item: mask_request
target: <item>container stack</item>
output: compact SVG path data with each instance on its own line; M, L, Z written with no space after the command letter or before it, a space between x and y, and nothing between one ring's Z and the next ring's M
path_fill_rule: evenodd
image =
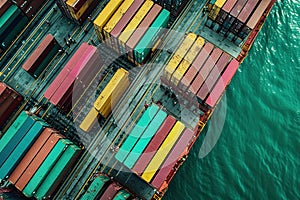
M129 72L122 68L121 68L116 71L116 72L101 93L97 98L93 106L90 111L80 125L80 128L85 131L89 132L97 121L100 114L103 118L107 118L112 111L116 104L118 103L122 96L128 88L130 84L129 77L128 79Z
M78 49L67 63L62 70L44 93L44 97L50 101L54 105L60 108L67 113L71 109L72 105L72 100L77 100L96 75L102 65L102 60L98 51L96 47L93 46L86 43L83 43ZM74 97L73 92L74 87L76 92Z
M22 11L29 20L31 20L35 15L43 6L46 2L46 0L38 0L40 1L32 0L14 0L14 1L16 4Z
M155 49L154 47L160 42L164 28L168 27L168 23L170 16L170 12L164 9L159 5L150 0L135 0L137 1L129 0L111 0L94 21L94 26L99 39L118 52L123 55L127 55L129 60L133 62L138 66L145 63Z
M60 48L60 46L55 39L51 34L48 34L41 42L29 57L23 65L22 68L28 72L31 76L38 77L43 71L47 66L56 54Z
M60 9L65 16L75 21L80 24L87 18L99 2L99 0L56 0L57 4Z
M195 96L200 104L200 108L204 108L204 110L213 108L216 104L216 102L220 97L233 76L239 65L239 63L225 52L206 41L202 38L190 32L183 40L179 47L170 60L164 69L163 74L161 78L162 82L180 93L188 99L193 99ZM214 100L212 102L211 100L212 95ZM215 93L218 89L218 94ZM228 75L228 78L224 77Z
M174 1L168 0L154 0L154 2L159 4L160 5L164 8L171 12L172 17L177 17L189 1L190 0L178 0Z
M206 23L206 26L218 33L222 36L233 42L238 46L242 45L255 27L258 23L260 19L271 2L271 0L266 0L262 1L256 0L210 0L208 7L209 14L208 15L208 19Z
M147 108L128 135L128 136L120 148L115 156L115 158L141 177L159 191L164 191L167 187L171 179L176 172L177 168L183 162L182 158L189 152L189 147L192 143L194 139L195 133L191 130L185 127L185 125L159 108L158 106L153 104Z
M11 183L27 197L34 197L38 199L42 199L49 196L53 193L73 164L80 153L81 149L65 138L55 130L50 128L41 118L31 115L24 110L17 118L0 140L0 180L7 180Z
M8 86L4 83L0 82L0 127L2 127L16 109L16 108L20 106L20 105L23 100L23 96L22 96L14 90Z
M27 17L22 13L21 9L20 9L16 6L18 5L12 4L10 0L4 0L0 2L0 53L8 48L11 44L12 42L24 28L28 21Z

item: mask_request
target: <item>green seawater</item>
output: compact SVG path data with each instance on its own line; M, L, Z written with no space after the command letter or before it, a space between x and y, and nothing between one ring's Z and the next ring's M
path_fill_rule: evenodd
M201 144L200 140L196 142L187 160L178 171L171 183L164 199L169 200L232 199L300 199L300 62L300 0L278 0L276 3L249 54L237 72L226 92L227 103L226 119L221 136L213 150L204 158L198 158L199 151Z

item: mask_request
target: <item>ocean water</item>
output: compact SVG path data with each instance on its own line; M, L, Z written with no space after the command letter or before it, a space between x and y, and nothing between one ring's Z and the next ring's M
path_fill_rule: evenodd
M182 166L171 183L165 196L164 200L233 199L300 199L300 47L300 0L278 0L268 18L248 56L233 79L226 93L227 101L226 119L221 136L216 145L208 155L202 159L198 157L201 141L197 141L191 151L187 160Z

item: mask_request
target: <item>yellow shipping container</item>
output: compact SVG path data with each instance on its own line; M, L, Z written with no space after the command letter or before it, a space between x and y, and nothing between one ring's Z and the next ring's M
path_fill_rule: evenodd
M209 17L214 20L215 20L220 11L220 10L224 4L225 4L226 0L217 0L213 6L209 14Z
M148 182L150 182L155 174L159 169L159 168L178 139L185 128L184 124L180 123L182 122L177 121L176 123L161 146L160 147L152 159L145 170L142 175L142 178Z
M68 0L66 3L71 15L74 19L79 20L80 18L88 8L89 6L94 0L87 0L81 7L77 12L74 9L74 4L78 1L76 0Z
M87 132L91 130L92 126L97 122L99 113L98 112L94 107L93 107L84 119L80 125L80 127L83 131Z
M126 49L125 45L127 41L136 29L143 19L148 13L154 4L154 2L152 1L146 0L145 2L134 16L124 30L119 37L119 39L121 46L121 53L123 54L126 52L125 47Z
M103 37L102 32L103 28L107 22L119 7L124 0L110 0L103 10L102 11L97 17L94 21L94 27L96 31L97 35L100 40L103 40Z
M177 86L180 81L192 63L200 51L205 41L202 37L198 37L197 39L191 48L182 61L174 73L171 79L172 83Z
M193 33L189 33L180 46L173 56L164 70L164 77L168 80L170 80L172 75L183 58L196 39L197 37L197 35Z
M97 99L94 104L95 109L106 119L111 112L113 108L118 102L122 96L124 92L128 89L130 83L128 78L129 72L122 68L121 68L117 70L117 71L106 86Z

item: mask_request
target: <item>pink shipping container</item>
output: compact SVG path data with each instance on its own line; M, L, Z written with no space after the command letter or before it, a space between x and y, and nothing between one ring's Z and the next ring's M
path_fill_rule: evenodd
M205 98L211 90L225 68L230 60L231 57L226 53L223 53L218 61L202 86L197 94L198 98L202 99L200 100L205 100Z
M206 104L210 106L210 107L214 107L225 90L227 85L229 84L239 66L239 62L236 60L232 60L224 72L222 76L217 83L210 94L206 100Z
M251 16L248 22L247 21L247 26L251 29L253 29L256 25L263 14L268 6L270 4L271 0L265 0L261 1L259 5Z
M145 169L148 165L152 158L155 154L158 149L163 142L166 137L174 125L176 121L176 120L174 117L170 116L168 116L165 120L164 122L154 136L146 148L143 153L138 160L132 170L139 174L141 174Z
M241 22L245 23L248 18L254 9L258 2L258 0L249 0L245 6L244 7L240 14L239 13L238 18Z
M107 188L99 199L100 200L112 200L117 193L121 188L120 186L115 183L111 183Z
M233 8L230 13L232 16L237 17L243 8L247 1L248 0L241 0L237 1L237 2Z
M237 0L227 0L223 7L222 8L225 12L230 13L230 12L234 6L236 4Z
M44 94L44 97L49 100L50 100L53 95L73 68L77 62L78 60L87 48L89 46L87 43L83 43L78 49L75 53L62 70L55 79L50 85Z
M189 88L189 90L191 93L196 95L199 89L209 74L215 64L218 60L221 55L222 52L223 51L218 48L215 48L210 56L206 61L204 65L201 69L197 76Z
M165 181L169 184L168 176L172 175L172 171L175 173L174 168L176 164L181 158L183 155L188 153L188 147L194 136L194 132L190 129L186 129L185 131L177 142L173 148L171 152L165 160L164 163L158 172L155 176L151 183L153 186L159 190Z

